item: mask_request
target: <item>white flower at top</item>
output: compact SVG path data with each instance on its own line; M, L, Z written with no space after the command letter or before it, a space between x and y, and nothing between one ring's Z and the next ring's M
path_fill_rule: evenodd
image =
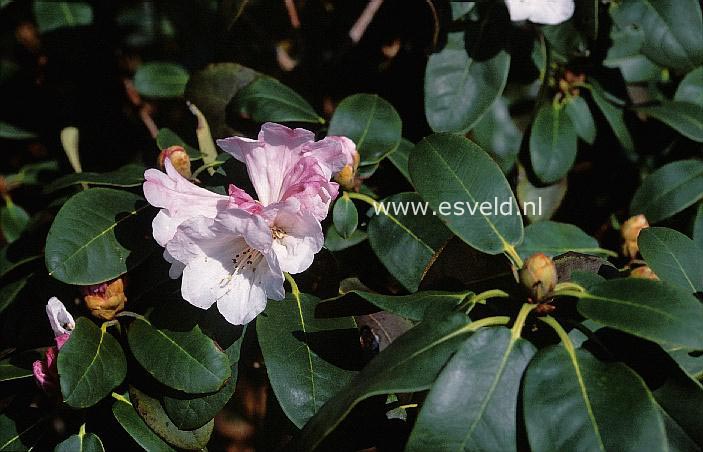
M540 24L555 25L567 21L572 17L575 7L574 0L505 0L512 21L519 21L528 20L532 22Z

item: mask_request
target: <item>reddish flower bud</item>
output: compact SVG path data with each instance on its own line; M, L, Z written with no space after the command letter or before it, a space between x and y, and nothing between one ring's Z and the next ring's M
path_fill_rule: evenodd
M334 179L344 190L352 190L355 186L355 178L360 161L360 156L353 141L347 137L341 136L332 136L330 137L341 144L343 153L346 159L345 166L338 173L334 175Z
M88 286L84 286L82 290L84 296L84 300L88 308L95 317L107 320L113 319L115 315L124 309L127 298L124 292L124 284L122 278L118 278L112 281L100 284Z
M175 145L161 151L158 157L158 165L160 169L164 170L164 159L169 158L174 167L183 177L188 178L192 177L190 159L185 149L181 146Z
M556 267L551 258L542 253L536 253L529 257L525 262L523 267L519 272L520 283L529 290L533 300L538 302L544 300L555 289L558 279Z

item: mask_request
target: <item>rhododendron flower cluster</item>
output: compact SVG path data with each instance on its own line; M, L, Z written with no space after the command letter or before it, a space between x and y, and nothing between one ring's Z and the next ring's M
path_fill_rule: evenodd
M57 297L51 297L45 309L52 329L54 333L56 346L49 347L46 351L44 359L35 361L33 365L33 373L38 385L48 394L55 394L58 390L58 379L57 360L59 351L70 337L70 333L75 327L75 322L72 316L66 309L62 302Z
M182 297L193 305L206 309L215 304L226 319L232 324L246 324L265 308L267 299L281 300L285 295L283 271L294 274L306 270L322 247L324 239L320 223L327 215L330 204L337 196L339 187L331 178L355 159L352 140L329 137L315 142L313 132L303 129L290 129L279 124L265 123L256 139L233 137L216 141L221 148L245 164L258 199L231 183L228 196L216 194L187 180L175 168L168 158L165 163L166 174L153 168L145 172L144 194L151 204L162 209L153 221L153 235L157 242L165 247L164 258L172 264L170 274L173 279L182 275Z

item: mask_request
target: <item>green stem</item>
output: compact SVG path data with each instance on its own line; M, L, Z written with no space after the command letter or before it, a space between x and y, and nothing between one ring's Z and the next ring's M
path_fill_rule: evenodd
M573 355L574 351L574 346L569 337L568 334L555 318L548 316L543 317L539 317L539 321L540 320L550 326L554 330L569 353L569 354Z
M464 307L463 305L467 305L473 303L480 303L485 304L485 301L491 298L508 298L509 294L499 289L492 289L473 296L466 301L460 305L460 309Z
M123 311L119 313L114 317L132 317L137 319L146 320L146 318L142 315L129 311Z
M300 294L300 292L297 284L293 278L289 273L284 273L285 278L289 283L291 287L291 291L294 296L298 297Z
M511 334L513 341L520 337L522 329L530 312L539 305L525 303L521 308L516 319L514 324L511 330Z
M113 398L119 401L132 405L130 400L121 395L114 392L111 393L112 398Z
M491 326L504 325L510 322L510 317L506 316L496 316L485 318L472 322L462 329L465 331L474 332L482 328L487 326Z
M514 267L518 269L522 268L524 264L522 260L516 250L514 246L506 243L504 246L504 252L511 261Z
M562 282L557 284L554 290L556 291L569 290L574 290L580 292L586 292L586 289L579 285L579 284L571 282Z
M345 195L352 199L356 199L365 202L373 207L377 207L378 206L378 202L369 196L361 193L351 192L345 192Z
M564 289L566 290L561 290L552 292L551 296L555 297L558 296L569 296L577 298L582 298L589 294L585 291L579 291Z

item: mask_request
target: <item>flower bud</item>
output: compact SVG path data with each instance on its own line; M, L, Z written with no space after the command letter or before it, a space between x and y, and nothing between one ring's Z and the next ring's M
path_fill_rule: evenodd
M82 290L84 296L84 300L88 308L95 317L107 320L113 319L115 315L124 309L127 298L124 292L124 284L121 277L109 282L88 286L84 286Z
M159 168L164 169L164 159L169 158L175 169L184 177L189 179L192 175L191 168L190 159L186 151L182 146L175 145L162 150L158 157L158 164Z
M641 266L636 268L631 271L629 276L632 278L645 279L655 280L659 280L658 276L656 275L650 267L645 265L646 266Z
M345 190L352 190L355 185L355 177L360 161L360 156L353 141L347 137L341 136L331 136L330 138L340 143L345 159L345 166L334 176L334 180Z
M529 290L533 300L538 302L543 300L553 291L557 284L558 278L556 267L551 258L542 253L536 253L529 257L525 262L523 267L519 272L520 283Z
M636 257L639 251L637 240L641 230L649 227L646 217L641 214L630 218L621 225L621 234L624 241L622 249L625 256L632 259Z

